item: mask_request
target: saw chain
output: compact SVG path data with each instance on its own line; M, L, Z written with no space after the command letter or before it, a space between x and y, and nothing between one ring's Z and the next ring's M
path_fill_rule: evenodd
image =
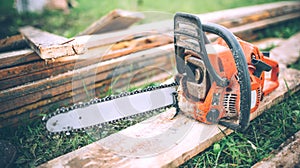
M116 95L109 95L105 97L101 98L96 97L86 102L79 102L72 105L71 106L63 107L57 109L52 113L48 114L42 118L42 121L46 123L51 117L61 114L65 113L65 114L73 110L78 109L84 108L98 103L101 103L124 97L153 91L166 88L175 87L179 85L177 82L174 82L170 84L164 84L157 86L149 86L143 89L137 89L133 91L129 92L121 92L120 94ZM176 107L176 109L178 105L177 102L177 92L174 92L173 97L173 104L167 105L156 109L152 109L148 111L142 113L138 113L133 115L127 116L109 121L100 123L86 127L78 128L67 127L65 131L52 132L47 129L48 133L52 135L59 134L64 134L69 135L70 133L83 132L88 129L96 128L105 126L106 125L115 123L120 121L125 120L136 117L137 116L142 116L147 114L151 114L155 112L162 112L171 107Z

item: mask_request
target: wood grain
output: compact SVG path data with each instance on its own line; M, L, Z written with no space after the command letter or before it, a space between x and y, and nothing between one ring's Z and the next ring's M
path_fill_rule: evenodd
M0 103L2 108L0 110L0 118L1 123L0 127L15 124L10 122L9 118L17 118L24 113L28 113L32 110L40 108L44 110L47 114L49 112L49 108L43 108L48 102L59 104L59 101L66 102L64 99L57 99L56 96L62 96L67 99L75 101L67 103L69 104L83 100L76 97L82 98L83 94L79 95L73 94L74 91L79 90L84 94L87 90L92 92L91 97L100 96L99 90L103 93L107 92L113 80L119 79L115 84L114 89L120 89L120 87L131 82L142 85L141 81L156 82L166 78L166 72L168 72L169 76L173 69L171 62L174 62L172 54L174 52L168 51L163 51L163 47L160 48L155 48L148 51L139 52L134 54L125 56L121 58L108 61L76 70L45 80L18 87L0 92ZM160 76L158 78L150 77L154 75ZM152 67L152 71L148 69ZM12 120L17 122L17 119ZM127 81L131 79L134 81ZM162 76L159 74L165 74Z
M82 68L89 65L96 64L100 61L104 61L112 59L140 51L168 44L172 42L172 38L165 35L151 35L153 36L144 37L136 39L125 41L120 42L114 45L100 47L89 49L85 54L78 56L73 56L58 58L54 60L43 61L38 61L23 65L11 67L11 68L0 69L0 76L2 77L0 80L0 90L6 89L21 85L25 83L31 82L47 78L54 76L76 69Z
M4 39L0 39L0 52L10 51L13 50L17 50L27 48L29 47L25 40L23 39L21 35L13 35L15 36L8 37Z
M30 26L25 26L27 27L23 27L19 30L22 35L27 41L31 48L43 59L50 59L59 57L64 56L70 56L85 53L86 49L84 45L85 44L77 43L75 39L70 39L47 32L38 29Z

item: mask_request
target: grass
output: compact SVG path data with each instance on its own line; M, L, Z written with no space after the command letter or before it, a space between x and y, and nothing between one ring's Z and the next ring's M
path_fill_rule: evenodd
M19 27L29 24L47 31L67 37L72 37L85 28L94 21L114 8L119 8L131 10L147 11L154 10L163 11L173 13L177 11L183 11L195 13L201 13L229 8L278 1L276 0L262 0L246 1L232 0L226 1L222 0L208 1L187 1L184 3L178 0L166 0L159 3L153 3L153 1L145 0L129 1L131 0L120 1L114 0L110 1L106 0L88 1L78 0L79 6L66 15L59 11L46 11L41 14L33 13L18 14L11 8L12 0L2 0L0 8L0 38L16 34ZM205 151L185 163L182 167L249 167L263 158L270 156L270 152L275 149L288 137L300 129L300 96L299 92L290 96L283 102L273 107L252 122L249 128L243 133L234 133L224 138ZM60 135L50 136L45 133L45 129L43 124L40 120L32 121L26 121L23 125L16 128L8 128L0 129L0 139L5 139L10 141L18 147L18 157L15 163L15 167L33 167L59 156L79 148L106 136L139 122L145 118L137 118L130 120L125 120L118 124L109 125L106 127L99 128L97 137L86 133L74 133L70 135ZM298 23L289 23L288 26L266 30L260 34L260 38L271 37L277 37L286 38L299 31ZM296 68L300 68L300 60L289 67Z
M226 1L222 0L206 1L202 1L192 0L183 2L180 0L167 0L159 1L159 3L154 3L153 0L94 0L92 1L78 0L78 6L71 9L69 14L65 14L60 11L46 11L42 13L30 13L18 14L15 9L13 9L13 0L2 0L0 7L0 39L12 35L17 34L20 27L26 25L30 25L52 33L64 36L69 38L74 36L83 30L94 21L116 8L137 11L158 11L167 12L173 14L178 11L181 11L195 13L202 13L225 9L264 3L279 1L280 0L256 0L250 1L230 0Z
M294 34L300 31L300 27L294 25L299 25L300 23L300 19L296 19L285 23L278 26L270 27L267 29L261 30L263 31L258 32L258 40L261 39L269 37L273 37L286 39L293 35Z

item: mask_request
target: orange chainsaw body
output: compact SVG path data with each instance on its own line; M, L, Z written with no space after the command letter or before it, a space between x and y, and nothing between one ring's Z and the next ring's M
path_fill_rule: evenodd
M208 47L212 48L213 52L208 52L209 59L216 72L222 77L229 79L229 84L225 89L216 85L216 82L212 82L208 90L206 91L205 96L197 100L197 96L193 96L191 92L195 92L195 90L191 89L193 91L187 91L187 88L179 91L179 101L181 105L180 109L185 113L199 121L209 124L217 123L223 117L232 118L237 117L239 113L240 95L240 88L238 83L237 70L232 54L232 53L222 38L218 38L215 42L211 43ZM278 63L263 55L256 46L240 39L238 39L245 55L248 66L251 84L251 113L253 113L258 107L261 100L267 95L279 86L278 78L279 70ZM264 70L259 75L255 75L257 61L263 62L271 67L270 77L266 77ZM186 52L186 63L193 57L198 60L197 54L190 52ZM184 107L184 104L189 104L189 107ZM182 82L181 85L188 87ZM215 111L219 111L216 115Z

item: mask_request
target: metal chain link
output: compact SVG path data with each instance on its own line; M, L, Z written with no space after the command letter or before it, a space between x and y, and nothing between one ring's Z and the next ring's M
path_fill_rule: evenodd
M120 94L116 95L110 95L103 98L94 98L87 102L80 102L67 107L63 107L59 108L55 111L43 117L42 120L45 124L46 126L46 123L50 118L54 116L62 113L66 113L72 110L78 109L79 108L83 108L91 105L108 101L119 98L124 97L131 95L147 92L159 89L170 87L178 86L179 84L176 82L169 84L165 84L158 86L149 86L143 89L139 89L129 92L121 92ZM163 110L171 107L175 104L171 105L170 105L156 109L155 109L141 113L114 120L102 123L87 127L78 129L75 129L71 128L66 131L56 132L52 132L48 131L49 134L64 134L68 135L72 132L81 132L91 128L103 126L107 124L111 124L119 121L124 120L135 117L141 115L153 113L153 112Z

